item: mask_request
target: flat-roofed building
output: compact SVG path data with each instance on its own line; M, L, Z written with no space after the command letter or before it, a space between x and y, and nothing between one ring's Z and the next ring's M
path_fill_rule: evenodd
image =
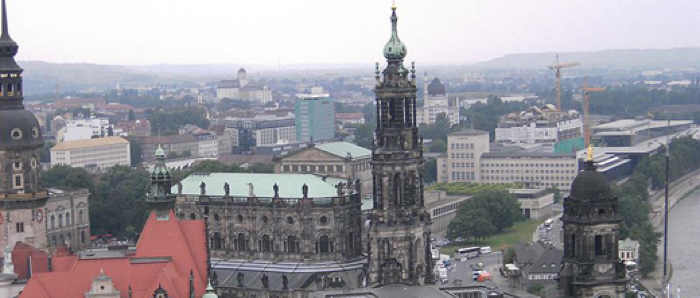
M328 94L297 94L295 101L295 113L296 141L303 142L309 142L327 140L335 139L335 112L334 99Z
M521 206L521 212L526 219L539 219L546 218L552 215L554 200L554 194L542 189L512 189L508 191L516 197Z
M437 182L480 182L479 176L480 168L479 160L483 154L490 151L489 132L471 129L466 129L461 131L452 133L448 136L448 148L446 156L437 157Z
M582 137L582 132L583 124L580 116L578 112L574 110L566 112L561 112L551 105L546 105L542 108L536 107L532 107L519 113L511 113L503 116L500 120L498 126L495 130L496 142L527 143L554 143L570 139L574 139Z
M82 167L100 169L105 169L117 165L131 166L130 142L120 137L106 137L104 138L99 138L83 140L67 141L59 143L50 149L51 161L52 166L63 164L73 167Z
M508 184L521 183L530 188L557 188L561 190L569 190L574 179L578 172L578 162L575 154L540 153L534 152L514 151L516 152L493 152L482 154L480 162L480 182L491 184Z
M623 147L634 146L642 142L655 138L680 132L689 129L693 124L693 120L675 120L669 121L663 120L641 119L623 119L617 121L593 126L591 129L593 143L605 147Z
M428 191L424 193L424 197L427 210L431 216L432 223L431 230L432 234L438 236L444 236L450 222L454 219L461 204L471 198L471 196L453 196L447 195L446 191L442 190L437 191Z

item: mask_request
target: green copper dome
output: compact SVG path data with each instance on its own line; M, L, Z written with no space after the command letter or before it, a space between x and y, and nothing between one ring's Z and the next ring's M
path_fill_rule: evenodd
M405 57L407 53L407 49L404 43L401 42L398 36L397 29L397 23L396 8L395 5L392 9L392 14L391 18L392 26L392 32L390 40L387 43L384 48L384 57L391 60L401 60Z
M159 145L156 151L155 152L156 157L163 156L164 158L165 154L165 153L161 146Z

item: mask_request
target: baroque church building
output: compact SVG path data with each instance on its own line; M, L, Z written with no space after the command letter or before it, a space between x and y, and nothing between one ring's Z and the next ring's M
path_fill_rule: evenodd
M559 288L563 293L563 297L582 298L625 298L626 285L628 281L624 264L619 258L618 249L618 235L622 218L618 211L618 199L613 194L609 183L602 173L598 172L592 160L592 148L589 148L589 158L584 167L584 171L577 176L572 184L571 193L564 201L564 213L561 218L563 225L564 254L561 270L559 274Z
M416 98L417 93L415 65L409 70L402 64L408 50L398 37L396 7L393 5L391 19L392 28L390 40L384 47L384 56L387 60L387 66L381 73L377 62L376 69L376 89L377 124L372 155L373 191L373 208L369 233L369 284L381 284L404 283L417 285L434 282L430 244L430 235L431 218L425 208L423 195L424 179L424 163L422 147L422 140L419 136L416 115Z

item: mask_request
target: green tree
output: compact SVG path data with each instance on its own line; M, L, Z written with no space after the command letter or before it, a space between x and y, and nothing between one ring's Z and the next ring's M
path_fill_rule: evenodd
M42 186L47 188L54 187L79 188L86 188L92 192L94 188L93 182L89 173L83 168L75 168L65 165L56 165L49 170L42 173L41 180Z
M472 210L481 209L485 210L488 218L495 228L495 232L501 232L505 229L510 227L517 221L522 219L520 208L520 204L515 197L506 190L500 189L493 189L487 188L476 193L472 198L461 205L458 214L466 214Z
M134 234L126 231L141 231L150 210L145 202L145 196L150 185L148 173L143 170L135 170L125 166L114 166L103 175L96 187L95 194L90 202L90 211L91 229L96 233L110 233L120 237L133 237Z
M374 141L374 125L365 123L358 125L354 132L355 137L354 141L357 145L368 149L372 149Z
M49 162L51 161L50 156L50 149L56 144L53 142L45 142L41 149L40 150L40 161L43 162Z
M448 151L447 150L447 144L444 140L440 139L436 139L438 140L433 140L433 141L430 147L430 152L440 153Z
M457 215L448 225L447 233L446 236L450 239L455 239L459 237L479 239L484 239L493 235L497 231L487 211L483 209L471 209Z
M424 180L426 184L430 184L436 182L437 176L437 163L436 159L427 159L424 166Z
M206 110L199 108L184 108L182 109L175 110L164 112L166 111L156 111L151 113L148 118L151 123L152 134L170 135L177 134L180 127L188 124L195 125L202 128L207 128L209 125L209 120L206 119Z

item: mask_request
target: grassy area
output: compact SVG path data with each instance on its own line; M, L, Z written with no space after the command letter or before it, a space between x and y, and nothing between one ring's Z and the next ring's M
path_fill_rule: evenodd
M455 182L453 183L437 183L426 188L426 190L445 190L448 195L465 195L463 196L472 195L482 190L491 189L498 190L519 189L524 186L521 184L498 184L492 185L488 184L472 183Z
M514 226L499 234L497 234L482 241L471 241L456 245L451 245L440 248L440 253L447 254L453 256L456 248L475 246L483 247L484 246L488 246L492 247L493 251L499 251L502 245L506 245L508 246L516 244L519 242L525 242L532 241L533 233L538 225L542 224L547 219L543 219L539 220L528 220L514 223Z

